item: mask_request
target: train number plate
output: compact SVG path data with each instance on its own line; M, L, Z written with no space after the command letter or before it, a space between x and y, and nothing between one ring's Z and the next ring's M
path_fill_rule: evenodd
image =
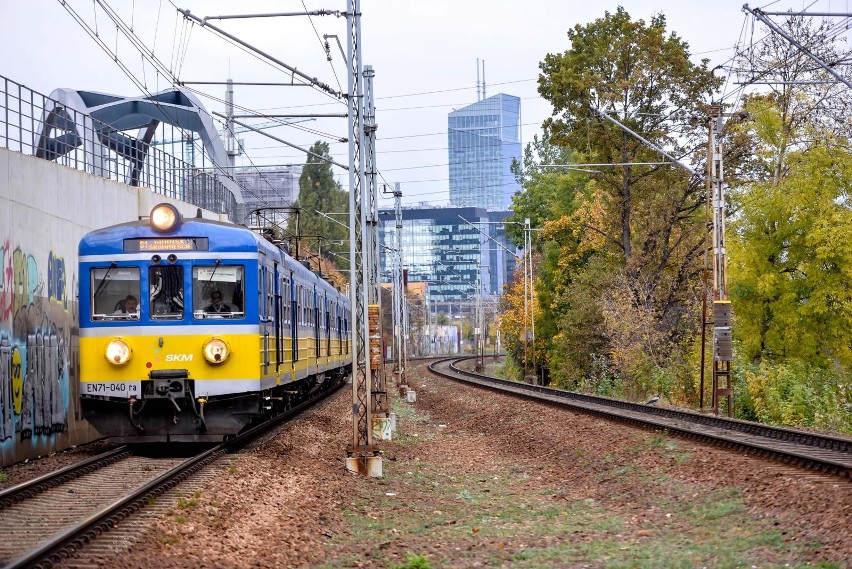
M123 397L138 396L141 392L141 381L126 381L124 382L88 382L82 383L82 392L87 395L93 395L115 397Z

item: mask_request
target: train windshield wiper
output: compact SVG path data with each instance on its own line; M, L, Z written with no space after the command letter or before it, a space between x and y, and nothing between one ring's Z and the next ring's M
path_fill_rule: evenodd
M108 277L113 269L117 267L117 262L111 262L110 266L104 275L99 282L97 287L93 295L93 299L97 298L98 295L104 286Z
M209 288L216 271L221 263L221 259L217 259L213 270L210 275L210 276L203 286L201 293L203 299L205 293L207 292Z

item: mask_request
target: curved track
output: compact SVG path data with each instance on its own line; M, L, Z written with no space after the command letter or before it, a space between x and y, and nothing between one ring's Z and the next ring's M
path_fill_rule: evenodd
M460 369L455 364L470 358L453 358L438 361L429 366L430 371L443 377L513 394L623 422L657 430L664 430L707 442L744 450L748 452L852 479L852 439L818 434L746 421L736 420L676 409L638 404L625 401L516 382L483 375Z
M8 489L0 494L0 523L0 528L8 538L0 546L0 565L8 569L23 567L50 567L67 558L135 512L154 502L157 497L229 452L247 444L281 423L294 417L323 398L335 392L347 382L342 382L260 425L188 459L154 459L135 456L124 448L115 450Z

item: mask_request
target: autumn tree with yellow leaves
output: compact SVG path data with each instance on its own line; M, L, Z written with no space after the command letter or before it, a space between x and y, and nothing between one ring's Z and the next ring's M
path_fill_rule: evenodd
M666 30L662 14L648 22L632 20L623 7L593 22L569 30L570 49L560 54L548 54L540 66L539 93L553 104L555 115L544 124L546 135L526 153L521 174L524 190L514 203L514 222L529 216L542 231L535 236L542 260L536 274L535 289L543 307L536 320L536 330L546 329L546 365L553 383L571 388L584 387L598 392L636 397L657 391L675 375L697 329L696 303L704 242L704 196L702 180L660 161L659 155L632 136L598 115L590 106L609 113L628 128L689 161L704 127L689 119L704 112L700 101L720 82L705 67L691 63L686 43ZM616 166L555 170L545 166L554 156L575 163L614 164Z

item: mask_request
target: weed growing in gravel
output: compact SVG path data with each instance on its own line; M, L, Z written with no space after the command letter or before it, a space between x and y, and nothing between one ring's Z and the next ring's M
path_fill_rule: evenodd
M146 500L146 505L151 506L155 504L156 502L156 497L151 497L149 496Z
M7 473L0 471L0 483L4 482L6 481L8 477Z
M229 475L230 473L231 475L236 474L237 470L237 467L234 465L230 465L227 471Z
M184 516L178 516L175 518L175 522L178 524L183 524L187 522L189 520Z
M407 553L407 559L405 563L393 566L393 569L431 569L431 564L425 556Z
M414 405L405 402L399 398L391 398L391 410L396 413L398 425L404 426L410 424L425 424L430 420L430 416L426 413L418 410Z
M189 499L179 498L178 501L178 507L183 510L196 507L198 505L199 501L197 497Z
M165 545L170 546L178 544L181 540L179 536L175 535L171 535L169 536L158 536L158 540Z

